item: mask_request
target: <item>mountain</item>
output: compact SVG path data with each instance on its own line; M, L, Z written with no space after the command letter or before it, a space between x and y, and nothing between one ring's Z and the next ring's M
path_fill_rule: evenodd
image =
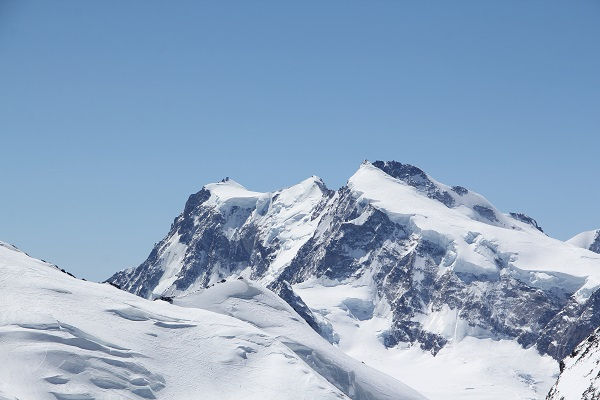
M568 240L567 242L575 246L586 249L592 251L596 253L600 253L600 229L597 230L587 231L579 234Z
M421 395L400 382L349 357L317 335L291 307L266 289L257 290L241 281L232 283L234 289L241 285L238 295L253 300L253 312L276 314L290 321L296 333L293 340L279 335L271 325L259 325L226 313L209 311L198 301L192 307L161 301L150 301L120 290L110 285L78 280L51 264L31 258L14 247L0 242L0 305L0 399L79 400L107 398L132 399L188 399L200 397L210 399L386 399L425 399Z
M227 179L219 183L207 185L189 198L181 215L176 218L167 237L157 244L146 261L138 268L118 273L108 280L131 292L147 298L188 291L207 286L244 269L247 276L267 282L274 281L308 239L312 237L330 199L334 193L328 190L319 178L312 177L290 188L272 193L260 193L247 190L235 181Z
M289 188L267 193L252 192L230 179L207 185L189 198L182 213L175 219L167 236L155 246L146 261L136 268L121 271L108 280L115 285L146 298L187 296L226 279L239 276L273 290L302 316L311 327L348 354L404 380L432 398L502 398L519 393L519 398L541 398L551 385L558 370L558 361L568 354L600 324L595 310L600 304L600 256L545 235L535 220L521 213L503 214L482 196L461 186L447 186L437 181L418 168L393 161L364 162L343 188L332 191L316 176ZM445 375L432 386L425 372L404 365L419 366ZM464 361L455 368L446 368L458 359Z
M565 400L570 399L593 400L600 398L600 329L598 329L574 349L572 353L561 362L561 373L556 383L552 388L547 396L547 400Z

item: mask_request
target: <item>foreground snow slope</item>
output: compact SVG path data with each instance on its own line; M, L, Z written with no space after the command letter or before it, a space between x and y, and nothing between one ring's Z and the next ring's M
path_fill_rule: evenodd
M292 349L264 330L232 317L197 308L184 308L161 301L152 302L119 290L109 285L82 281L71 277L49 264L32 258L3 242L0 246L0 370L0 399L72 400L99 399L308 399L346 399L350 398L326 379ZM394 380L373 372L364 379L374 387L380 382L394 382L390 386L377 388L383 395L377 398L417 399L422 397ZM387 392L400 387L402 392Z
M397 399L403 393L403 398L420 399L420 395L402 383L348 356L324 340L295 312L293 308L272 292L254 283L241 279L236 279L216 284L209 288L174 298L172 303L185 307L206 309L234 317L239 320L246 321L275 337L290 348L314 369L355 400L362 399Z

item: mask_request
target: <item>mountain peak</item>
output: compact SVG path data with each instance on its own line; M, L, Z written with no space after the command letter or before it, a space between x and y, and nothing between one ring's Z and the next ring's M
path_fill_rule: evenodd
M313 175L312 176L300 182L300 183L289 188L288 189L290 189L293 187L298 186L304 188L308 190L312 187L317 187L321 192L326 193L330 191L327 187L323 180L319 176Z
M225 177L220 181L215 183L211 183L204 186L208 189L215 187L230 187L239 189L243 190L247 190L244 186L229 177Z
M417 167L409 164L405 164L395 161L384 161L378 160L371 163L363 163L360 169L369 168L376 168L391 177L399 180L413 187L430 198L437 200L449 208L455 206L456 202L453 196L449 192L444 185L439 184L429 177L424 171Z
M418 178L421 179L427 179L427 175L424 171L417 167L410 164L404 164L394 160L389 161L385 161L377 160L372 163L372 165L380 169L390 175L398 179L405 180Z
M257 199L265 196L265 193L251 191L246 188L234 180L229 178L226 178L220 182L208 184L204 186L204 189L210 192L210 196L206 201L215 205L232 202L241 203L240 205L250 206L245 203L256 203Z

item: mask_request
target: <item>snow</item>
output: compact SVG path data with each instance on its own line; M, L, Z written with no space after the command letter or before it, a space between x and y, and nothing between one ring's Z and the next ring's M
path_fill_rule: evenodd
M211 195L206 204L222 207L236 205L242 207L254 207L259 198L265 197L267 193L256 192L250 191L240 184L231 179L227 179L221 182L205 185L204 188L210 191Z
M447 186L428 177L439 190L448 193L454 201L452 209L426 195L403 181L392 177L366 161L348 181L348 186L359 202L369 203L422 237L448 250L444 268L463 273L497 277L500 273L496 260L503 260L512 274L539 288L556 287L568 293L577 292L575 298L583 303L600 284L600 255L548 237L530 225L503 214L482 196L472 191L460 195ZM328 201L321 178L313 176L292 187L273 192L253 192L230 179L204 186L211 193L204 205L215 209L226 218L221 230L231 240L247 226L258 227L257 236L265 247L276 249L269 256L269 267L260 279L261 284L266 285L275 280L290 263L304 244L317 232L322 213L315 212L323 201ZM159 268L164 271L158 285L154 288L153 295L178 293L172 286L183 267L182 261L189 250L179 243L179 236L176 232L166 240L167 245L161 249ZM475 206L485 207L494 213L496 221L487 220L473 210ZM211 283L222 279L217 270ZM348 223L360 224L364 222L359 218ZM335 201L336 195L328 200L332 205ZM540 280L540 273L550 278ZM588 233L583 242L589 241Z
M393 348L385 348L383 341L392 324L391 306L380 295L371 275L377 269L376 260L345 281L301 277L305 280L292 288L310 308L319 322L331 328L335 346L326 343L283 301L263 287L277 279L309 239L327 231L332 214L315 211L336 206L341 192L330 195L319 178L312 177L290 188L268 193L251 192L232 180L204 186L211 194L205 205L214 209L226 220L221 227L229 239L234 238L248 226L258 230L255 237L270 250L268 268L257 282L234 280L202 290L199 282L182 293L172 290L172 284L181 270L187 248L179 243L178 233L171 236L161 250L159 267L165 271L153 294L169 293L177 295L174 301L177 306L190 309L206 309L248 324L287 347L318 376L324 377L342 392L369 396L376 392L380 398L394 398L392 393L402 393L409 398L417 395L398 381L404 382L433 399L543 399L558 373L558 363L549 357L540 355L535 348L524 349L514 340L500 340L482 328L473 327L459 317L460 311L445 305L438 309L424 308L412 318L428 332L440 335L449 341L435 357L415 344L401 343ZM464 274L486 275L493 281L502 274L508 274L533 287L554 293L564 293L583 304L600 285L600 255L584 249L594 240L590 232L577 236L566 243L547 236L531 225L503 214L482 196L472 191L457 193L451 188L428 177L441 192L447 192L454 201L449 207L367 162L348 180L348 187L360 206L370 204L407 228L412 238L430 241L446 250L439 267L439 275L449 270ZM371 255L362 250L346 249L360 264ZM249 265L244 271L224 271L224 275L251 277L254 271ZM369 214L365 212L345 223L359 225L367 221ZM477 212L477 206L490 211L495 218L485 218L485 213ZM215 268L211 283L219 282L223 277ZM412 279L417 283L424 275L417 269ZM381 247L388 250L398 245L391 240ZM398 380L377 373L374 369L384 372ZM410 249L397 249L399 254Z
M202 290L175 298L173 303L185 307L206 309L228 315L249 323L272 335L292 349L316 370L336 381L338 387L355 400L414 399L425 398L406 385L348 356L319 336L291 307L275 294L256 284L242 279L234 279Z
M549 396L547 400L576 399L580 399L587 400L596 399L600 392L600 342L598 338L598 331L587 340L584 340L575 350L571 355L564 360L564 369Z
M600 234L600 230L593 230L580 233L565 242L580 248L589 249L596 239Z
M210 192L210 198L202 205L212 208L222 215L225 221L221 227L226 237L231 240L248 225L253 224L257 227L263 246L268 247L275 243L278 247L269 264L270 268L260 282L265 286L276 278L292 260L304 243L311 238L320 221L320 216L313 214L316 208L325 197L325 186L319 177L313 176L296 185L274 192L254 192L248 190L238 183L230 179L217 183L208 184L203 188ZM178 294L173 285L184 266L183 261L189 248L180 242L180 233L174 232L166 240L160 251L159 263L156 267L163 272L158 284L153 290L153 296L157 297L162 294ZM216 272L210 283L217 282L223 278ZM192 290L198 289L194 284Z
M314 312L318 313L331 323L334 331L339 337L338 347L350 356L392 376L399 378L433 400L451 400L544 399L547 392L555 380L558 373L558 364L551 357L540 355L534 348L524 349L516 342L508 340L492 340L483 333L468 330L476 329L459 320L455 311L447 308L422 316L421 322L432 332L441 334L451 341L435 357L417 346L406 343L393 348L386 348L382 342L382 336L392 323L389 305L377 297L376 293L369 283L369 277L364 277L359 280L340 282L330 280L314 279L295 285L294 289ZM372 317L361 320L347 305L349 300L361 299L360 304L373 304Z
M348 186L359 200L369 203L376 208L385 212L393 219L411 226L424 237L454 245L457 256L451 267L457 272L464 272L484 274L499 274L498 268L485 253L491 249L498 254L507 258L510 267L520 273L524 272L543 273L554 276L562 274L559 280L571 286L578 285L577 299L583 303L600 284L600 255L566 244L559 240L548 237L530 225L509 219L499 212L481 196L472 192L464 196L463 203L451 209L438 201L427 197L408 184L392 177L370 163L363 163L359 169L348 181ZM473 216L472 210L468 206L477 202L495 211L496 216L510 221L510 225L504 223L500 226L481 221ZM570 281L567 276L574 277Z
M163 251L163 256L159 262L164 271L163 275L158 285L153 289L153 293L156 297L162 295L174 282L177 278L179 272L183 266L183 263L187 249L187 246L179 241L180 236L177 232L172 239L167 242Z
M459 310L450 308L445 303L441 310L431 310L427 313L418 315L414 320L420 322L426 331L437 334L452 342L458 342L462 340L467 336L481 338L488 338L491 336L489 332L478 327L470 326L467 321L463 320L458 316Z
M32 258L3 243L0 247L0 305L0 398L52 400L121 398L125 399L188 399L192 398L251 399L349 399L318 371L319 367L305 362L298 348L292 348L265 327L232 317L198 308L181 307L162 301L150 301L119 290L109 285L82 281L71 277L49 264ZM330 357L369 373L357 373L357 380L361 385L389 395L375 398L423 398L395 380L364 366L337 352ZM314 342L318 352L328 355L333 347L314 334L312 339L302 342L308 352ZM300 318L289 311L280 315L273 311L280 318Z
M286 265L290 263L300 248L313 234L320 220L319 218L312 218L312 213L323 197L322 188L323 184L320 178L313 176L292 187L279 191L262 218L259 223L263 230L268 232L264 244L269 245L275 238L281 242L281 248L271 263L267 276L263 280L264 284L270 282L276 278Z
M468 337L461 341L445 346L435 357L415 346L405 349L386 349L381 346L372 348L362 354L362 359L368 364L388 373L402 375L409 384L419 390L431 399L447 400L458 399L488 400L509 399L544 399L548 390L555 381L559 369L556 363L550 356L541 356L534 348L524 349L514 341L502 340L498 341Z

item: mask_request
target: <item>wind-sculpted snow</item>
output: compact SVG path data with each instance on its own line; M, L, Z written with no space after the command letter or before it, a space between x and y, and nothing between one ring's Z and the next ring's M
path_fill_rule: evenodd
M269 331L270 323L252 324L234 317L197 308L185 308L162 301L150 301L119 290L109 285L81 281L64 274L52 265L32 258L10 246L1 244L0 249L0 361L0 399L72 400L93 399L263 399L350 399L344 391L368 389L374 393L361 398L372 399L422 399L415 391L376 371L370 370L371 374L350 372L338 384L323 366L312 362L296 348ZM342 373L349 364L337 363L338 359L349 363L353 361L336 350L318 335L283 301L274 305L273 311L283 310L282 317L295 319L299 328L312 334L313 338L304 351L320 353L329 367ZM259 289L245 292L249 301L262 293Z
M244 279L237 279L217 284L209 288L174 298L173 303L184 307L208 309L249 323L272 335L285 344L317 372L353 400L423 399L424 397L400 382L377 371L343 353L325 341L295 312L293 308L272 292Z
M415 347L435 355L447 348L458 349L462 340L507 341L523 349L538 350L559 360L596 327L596 295L600 282L600 255L546 236L534 219L521 213L504 214L482 196L461 186L446 186L416 167L391 161L364 162L345 186L334 192L328 190L320 180L313 177L293 187L270 193L251 192L231 180L208 185L189 199L184 211L175 221L167 237L155 247L146 261L138 267L118 273L109 279L124 289L148 298L183 295L215 284L225 278L241 276L267 286L286 300L307 323L329 341L340 345L354 337L352 329L342 331L332 316L341 311L352 316L354 330L366 323L368 334L389 349ZM332 309L321 309L306 299L311 294L301 287L314 279L324 282L328 293L358 282L370 288L368 297L346 297ZM518 378L518 382L538 399L547 379ZM519 371L518 376L541 376L539 371Z

